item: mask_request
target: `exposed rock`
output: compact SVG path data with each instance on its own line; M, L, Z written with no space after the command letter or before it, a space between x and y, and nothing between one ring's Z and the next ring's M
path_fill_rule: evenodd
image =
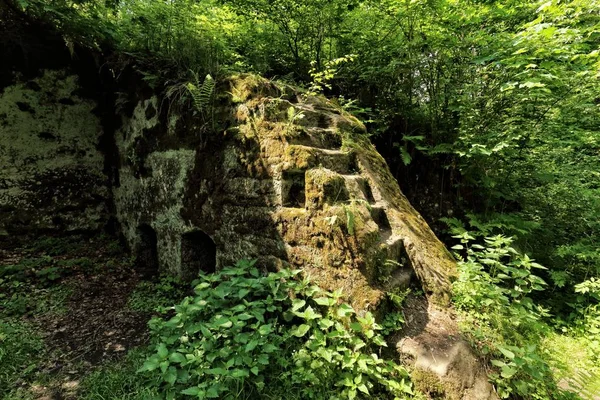
M203 232L210 236L216 248L216 267L222 267L241 258L256 258L268 268L290 265L301 267L326 289L341 289L359 310L376 309L386 290L409 284L412 268L433 301L445 303L449 300L450 281L455 273L455 264L450 255L402 194L384 162L366 138L364 125L324 98L304 96L290 88L250 75L232 77L228 82L231 95L222 96L214 113L224 119L216 123L230 126L225 132L205 131L200 116L194 122L184 115L176 117L185 128L176 129L177 141L173 141L172 116L155 112L164 101L156 97L139 100L131 117L124 117L122 126L115 136L120 155L120 186L113 189L117 215L131 248L140 248L139 226L149 226L156 232L159 268L184 276L194 276L181 261L181 236L191 232ZM387 272L390 262L397 267Z
M453 400L497 400L498 398L492 386L488 381L486 372L478 359L468 344L461 336L456 323L449 312L432 304L425 304L413 301L406 305L409 307L407 322L408 328L396 336L395 340L398 352L413 365L416 371L411 376L417 387L426 393L436 394L442 398Z
M103 173L104 156L97 148L102 131L100 121L91 111L97 106L93 101L79 97L76 92L79 87L77 76L61 71L46 70L36 79L6 87L0 95L0 199L0 232L13 234L47 230L74 231L100 231L106 223L108 216L107 203L110 193L106 177Z
M103 154L98 150L100 137L107 137L93 111L95 102L76 96L77 78L63 71L46 71L40 78L6 87L0 97L0 162L7 167L0 171L0 232L84 230L99 232L111 217L118 219L122 234L139 261L143 273L169 272L191 281L200 271L211 272L245 258L256 259L265 270L286 267L301 268L326 290L339 290L359 312L385 310L385 292L407 287L416 276L432 304L449 305L451 282L457 273L454 259L403 195L386 164L368 140L363 124L323 97L305 96L299 90L251 75L235 76L219 84L212 109L198 114L187 108L171 107L170 100L142 89L127 101L127 112L116 111L120 120L110 141L114 151ZM398 350L415 358L415 366L438 377L446 394L464 399L493 399L493 392L476 360L453 326L441 324L448 312L435 308L438 318L404 339ZM109 171L115 176L107 177L102 171Z

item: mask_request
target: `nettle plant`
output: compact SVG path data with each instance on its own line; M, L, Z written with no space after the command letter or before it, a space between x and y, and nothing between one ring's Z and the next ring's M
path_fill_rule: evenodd
M167 399L184 397L197 398L246 399L250 398L323 399L337 399L372 398L401 399L413 394L406 368L376 355L386 343L379 333L380 328L370 313L358 316L353 308L340 302L341 292L325 292L306 279L301 279L298 271L283 270L276 273L262 274L252 261L241 261L233 267L226 268L214 274L201 274L193 297L187 297L171 311L175 313L169 320L153 319L150 324L156 342L156 352L147 359L140 371L157 372L162 376L162 391Z
M535 269L546 269L512 247L512 238L500 235L485 238L484 245L473 243L475 238L466 232L454 237L460 239L462 244L454 246L453 250L459 250L463 254L458 254L460 275L458 280L453 284L455 306L463 312L463 319L469 327L468 335L472 337L482 352L490 357L492 365L497 368L490 375L501 398L507 398L515 395L533 399L542 399L555 398L560 391L554 385L551 372L539 347L539 341L549 329L542 319L548 315L547 311L535 303L530 296L534 291L543 291L547 285L541 278L533 273Z

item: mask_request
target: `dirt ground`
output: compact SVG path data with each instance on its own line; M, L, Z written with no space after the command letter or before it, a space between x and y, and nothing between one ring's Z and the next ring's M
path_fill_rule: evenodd
M0 268L9 265L18 265L26 259L49 259L47 268L58 268L57 274L61 276L50 284L40 285L37 279L26 280L39 275L39 271L24 269L25 283L31 285L32 293L36 293L36 302L45 301L44 294L48 290L62 291L66 294L59 311L39 312L28 310L16 318L33 326L45 344L44 360L38 364L36 373L50 377L50 384L46 386L37 385L28 388L39 400L75 399L79 380L96 367L107 362L117 360L131 349L148 343L149 337L148 322L153 313L133 310L128 307L129 297L143 277L123 251L115 251L115 244L85 239L57 255L48 255L53 249L20 248L12 249L0 249ZM17 385L27 386L32 384L25 380L17 381Z

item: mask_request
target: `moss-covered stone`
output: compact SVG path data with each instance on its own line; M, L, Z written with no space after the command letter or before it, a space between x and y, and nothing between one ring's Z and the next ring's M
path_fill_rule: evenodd
M107 223L109 194L108 181L104 173L104 156L98 148L100 138L103 133L101 122L93 113L96 105L93 101L79 97L77 93L80 89L77 77L64 71L54 71L46 70L38 78L6 87L0 94L0 196L0 231L15 234L33 232L41 230L63 232L68 231L98 231Z
M428 399L438 399L459 400L454 396L448 397L443 384L437 375L429 371L417 368L411 372L411 380L415 386L415 388L418 392L426 395Z
M185 139L194 132L175 132L183 149L161 138L171 129L173 114L167 119L147 110L162 102L156 97L140 99L131 117L126 119L116 137L122 160L120 188L115 189L116 206L130 244L135 246L137 225L144 222L156 229L162 269L179 271L178 237L184 232L198 229L210 234L216 244L219 267L243 257L267 260L270 266L292 264L303 268L325 287L331 289L343 288L351 302L360 309L376 308L382 297L378 277L389 258L414 267L426 290L435 299L448 300L449 282L454 262L441 244L406 200L382 159L363 134L365 126L324 97L312 97L252 75L239 75L228 78L230 101L222 100L221 109L230 108L232 119L225 133L213 132L209 149ZM400 247L409 261L400 260ZM189 116L176 116L178 121L187 121Z
M349 199L349 194L342 176L330 170L322 168L315 168L306 172L306 194L306 206L311 209L320 209L327 204L331 205L344 202Z

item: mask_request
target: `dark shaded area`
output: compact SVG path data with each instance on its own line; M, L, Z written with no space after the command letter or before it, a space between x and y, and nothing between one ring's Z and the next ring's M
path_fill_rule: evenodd
M44 70L64 70L79 77L78 82L79 89L71 95L91 99L98 104L93 113L100 118L103 129L97 148L105 156L103 172L106 178L92 182L84 177L77 171L72 175L57 177L36 177L36 181L42 182L38 188L45 193L39 193L37 197L47 199L71 200L66 203L80 205L81 209L61 210L69 211L69 215L59 217L56 221L69 220L89 207L97 207L98 202L104 203L108 211L107 216L114 213L114 207L110 195L106 198L91 198L88 194L90 186L118 186L119 182L118 172L119 158L114 138L114 132L122 121L114 115L116 86L112 64L106 61L111 59L112 50L103 43L100 49L91 49L80 44L76 41L68 47L62 34L47 22L22 12L13 0L0 0L0 52L2 59L0 66L0 93L8 86L20 82L31 90L40 91L40 86L32 80L40 76ZM53 222L56 226L37 226L34 218L25 216L30 210L4 209L0 210L5 220L14 221L7 224L7 228L11 234L21 234L43 230L48 231L54 229L54 234L60 236L63 228L60 223ZM35 210L34 214L54 214L60 211L54 203L46 201ZM44 132L40 132L40 138L48 141L60 139L60 132ZM34 110L28 103L17 103L21 111L30 113L32 118L36 118ZM69 106L75 103L72 98L57 99L58 104ZM86 157L85 153L75 154L65 145L65 152L59 154L70 154L75 157ZM115 231L114 226L110 226L110 231Z
M136 268L144 277L149 278L158 275L159 266L157 246L157 235L153 228L146 224L143 224L138 228L139 242L135 252L136 261L135 262Z
M205 273L214 273L216 270L216 246L213 240L204 232L198 230L184 234L181 239L181 250L182 270L184 279L188 280L192 280L199 275L197 274L201 271Z
M282 194L282 203L284 207L305 208L305 171L283 171Z
M15 78L13 71L18 70L23 81L33 78L38 74L41 69L55 69L63 67L70 59L69 51L65 45L64 39L49 26L39 21L33 20L19 11L11 0L0 0L0 54L2 54L2 61L0 65L0 91L13 83Z
M461 180L458 170L446 167L452 162L450 156L445 155L427 156L415 148L412 144L408 144L408 152L411 156L412 160L409 165L405 165L402 159L400 149L393 145L404 135L400 129L397 134L387 134L371 137L372 141L378 151L385 159L394 177L398 181L400 188L411 204L424 218L438 236L442 240L451 239L444 236L446 225L438 220L443 217L455 217L460 215L462 210L458 205L472 196L464 190L460 191L457 188Z

